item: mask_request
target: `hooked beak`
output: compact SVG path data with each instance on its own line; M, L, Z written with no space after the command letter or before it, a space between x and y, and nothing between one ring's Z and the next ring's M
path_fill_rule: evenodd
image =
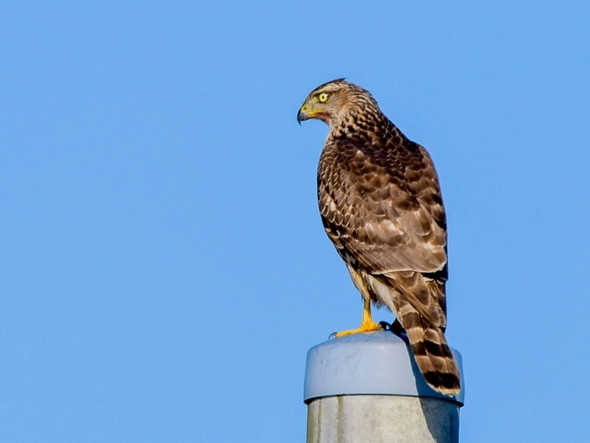
M310 118L310 117L307 111L308 111L308 109L306 105L303 105L298 112L297 117L297 121L301 126L301 121L304 121Z

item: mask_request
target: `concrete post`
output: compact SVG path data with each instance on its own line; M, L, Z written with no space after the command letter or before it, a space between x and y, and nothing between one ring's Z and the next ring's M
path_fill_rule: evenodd
M457 443L459 438L459 408L464 404L464 379L461 380L463 388L457 397L447 397L431 389L426 383L417 367L408 344L398 336L390 332L363 333L330 340L312 348L308 353L305 379L304 400L308 407L307 443ZM454 354L462 374L461 355L453 350Z

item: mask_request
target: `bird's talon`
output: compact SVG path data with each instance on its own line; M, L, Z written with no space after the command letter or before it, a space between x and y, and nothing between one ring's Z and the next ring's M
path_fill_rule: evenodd
M380 321L379 324L384 331L387 331L391 329L391 324L387 322L383 321Z

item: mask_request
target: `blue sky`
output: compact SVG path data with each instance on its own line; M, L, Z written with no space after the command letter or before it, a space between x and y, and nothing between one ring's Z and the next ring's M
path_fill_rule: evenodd
M590 3L581 1L371 2L349 5L334 1L316 2L65 2L3 2L0 15L0 440L10 442L300 442L305 440L306 407L301 401L306 351L334 331L357 326L361 315L361 300L321 226L315 196L316 165L327 130L321 122L296 123L296 111L309 91L325 81L343 76L371 91L384 111L407 136L429 148L439 171L449 220L448 340L463 356L467 390L461 421L462 442L586 442L590 431L589 343L590 188ZM392 319L383 310L377 319Z

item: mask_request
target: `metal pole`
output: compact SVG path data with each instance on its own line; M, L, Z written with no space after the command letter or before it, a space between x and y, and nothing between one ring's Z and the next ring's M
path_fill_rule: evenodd
M398 336L386 331L363 334L357 334L331 340L314 347L308 352L305 379L304 400L308 407L307 443L431 443L457 443L459 438L459 408L464 404L464 389L455 397L448 397L434 391L427 385L417 367L407 343ZM453 350L454 355L461 371L461 355Z

